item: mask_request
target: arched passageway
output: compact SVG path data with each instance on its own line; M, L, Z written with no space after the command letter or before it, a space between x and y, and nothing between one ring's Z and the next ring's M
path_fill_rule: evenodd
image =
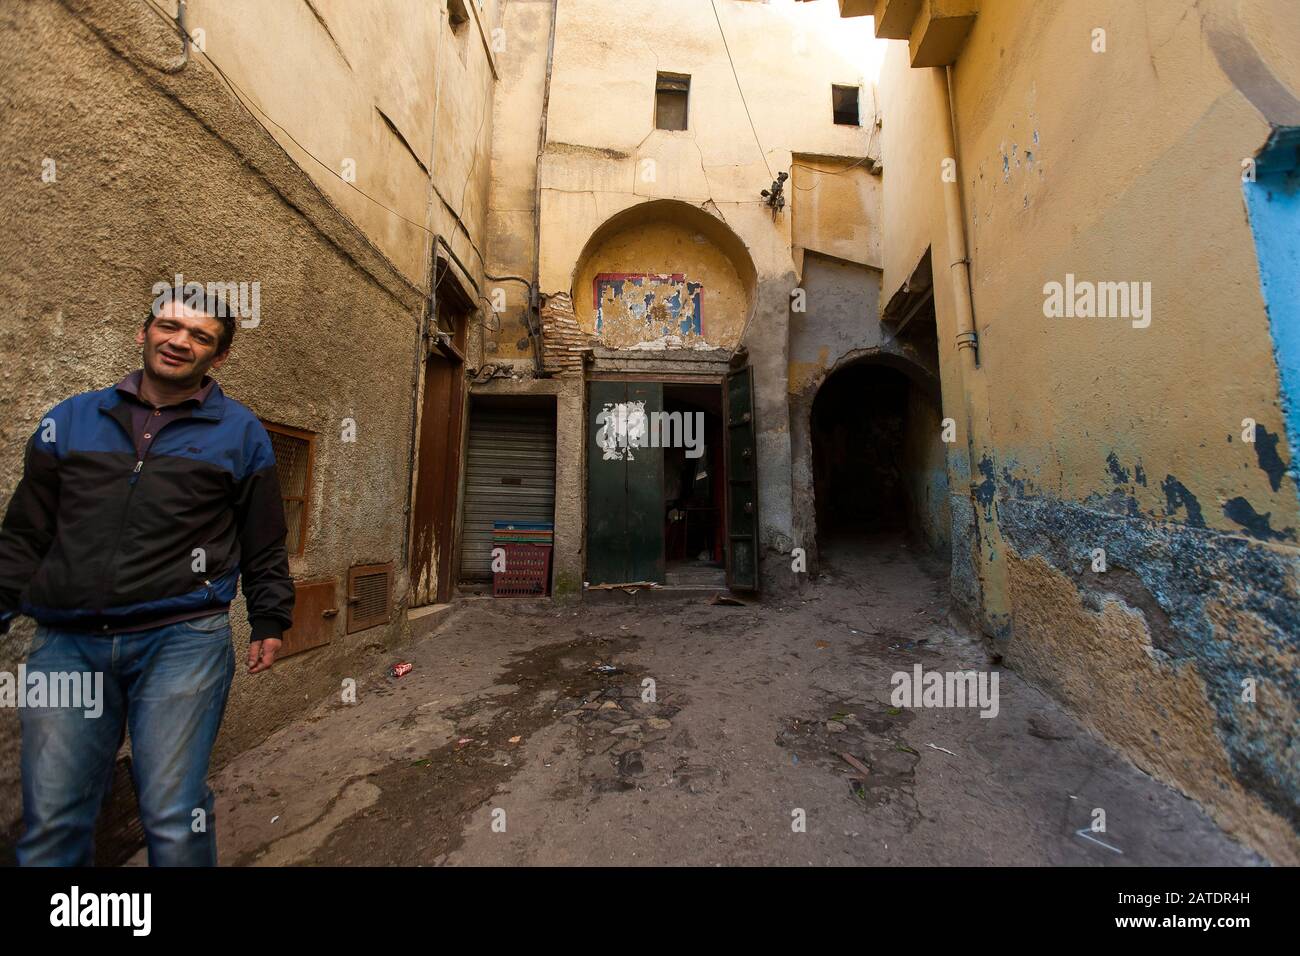
M856 542L909 539L937 551L945 551L949 540L949 514L941 413L937 398L918 376L913 377L888 364L863 360L833 373L821 386L812 406L810 426L818 549L824 553Z

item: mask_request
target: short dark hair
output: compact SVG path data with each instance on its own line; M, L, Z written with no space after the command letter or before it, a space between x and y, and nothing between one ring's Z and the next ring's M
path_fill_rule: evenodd
M147 330L164 306L173 302L201 310L221 323L221 330L218 336L217 355L226 352L232 345L236 327L235 317L220 291L212 287L206 288L199 282L189 282L181 288L170 286L161 289L153 301L143 326Z

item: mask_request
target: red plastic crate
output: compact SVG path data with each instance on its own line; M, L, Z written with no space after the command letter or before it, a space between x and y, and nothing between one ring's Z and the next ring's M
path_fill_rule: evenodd
M512 597L545 596L548 592L549 574L552 546L532 544L507 542L493 545L505 549L505 570L493 573L493 597Z

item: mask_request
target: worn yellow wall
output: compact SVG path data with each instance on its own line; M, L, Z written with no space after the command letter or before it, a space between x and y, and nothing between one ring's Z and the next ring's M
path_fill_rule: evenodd
M1221 510L1226 499L1242 494L1278 525L1300 527L1295 487L1274 489L1239 436L1246 416L1279 433L1278 386L1240 180L1241 160L1256 153L1270 133L1266 122L1222 72L1204 41L1205 14L1184 16L1175 4L1046 5L1002 2L985 4L954 75L974 298L986 375L1015 385L993 391L991 412L999 445L1015 444L1022 472L1044 490L1075 500L1109 489L1107 457L1114 453L1125 470L1142 463L1150 479L1129 489L1143 510L1179 519L1159 485L1170 474L1197 496L1207 526L1240 532ZM1117 319L1047 319L1042 314L1044 284L1069 272L1081 279L1152 282L1153 314L1148 329ZM1107 29L1107 53L1091 53L1089 32L1098 25ZM1142 370L1117 382L1107 371L1116 366ZM1092 423L1125 422L1123 430L1089 428ZM1293 84L1300 76L1294 50L1288 63ZM1037 77L1055 63L1051 86ZM1279 22L1296 16L1274 4Z
M712 8L706 4L636 0L614 6L583 0L561 4L551 92L546 152L542 164L543 218L542 291L569 291L574 265L592 233L614 214L636 203L658 198L686 201L719 215L744 241L761 272L785 271L790 261L789 208L776 224L758 196L780 170L789 171L791 150L832 157L863 157L870 141L870 127L835 126L831 114L831 83L862 85L862 111L869 124L873 102L869 79L852 42L831 49L821 29L833 4L719 2L718 11L729 42L743 52L736 65L762 151L746 116ZM654 130L654 85L657 71L691 74L689 130ZM526 40L530 58L536 45L545 45L545 18L536 16ZM862 47L873 42L865 25L852 24L847 31ZM870 237L859 231L860 250L846 250L865 262L870 253ZM508 147L521 161L529 146L521 134L519 145Z
M487 272L495 276L512 276L532 281L535 251L535 194L539 141L544 105L548 45L553 0L513 0L503 5L501 25L507 45L498 58L500 77L494 92L487 234ZM531 362L533 353L528 336L528 286L518 280L488 280L487 296L501 307L490 316L492 325L482 341L470 341L477 362Z
M800 251L809 250L879 269L883 266L880 226L882 191L881 177L870 173L868 162L836 160L807 155L796 155L792 164L789 201L792 219L792 240L798 257ZM878 139L878 130L869 134L874 153Z
M203 30L205 51L240 90L252 111L268 125L279 143L348 217L415 283L427 286L430 233L445 236L472 281L481 279L480 253L485 230L494 56L491 40L499 0L465 3L471 19L458 32L450 28L442 1L388 0L383 3L357 3L352 0L189 0L189 31ZM355 164L355 183L345 181L345 162ZM175 0L162 4L175 13Z
M1300 505L1278 401L1278 379L1241 181L1241 162L1265 145L1272 121L1300 115L1300 17L1282 0L1181 4L1106 0L1085 4L986 0L952 73L959 164L980 368L964 372L956 350L937 144L945 107L932 71L908 68L905 43L893 44L880 79L884 172L884 303L899 288L926 247L932 245L945 412L959 419L959 445L948 455L955 513L972 507L969 548L976 554L981 624L1001 639L1007 660L1044 684L1143 766L1203 801L1229 829L1278 860L1300 860L1293 733L1296 719L1295 627L1300 605ZM1043 286L1069 274L1078 280L1151 283L1150 323L1138 318L1047 318ZM1246 501L1266 522L1264 532L1232 519L1234 501ZM1094 574L1088 556L1096 546L1107 550L1109 571ZM1244 418L1257 420L1264 444L1242 442ZM1240 680L1258 679L1259 702L1243 703ZM1105 30L1105 52L1093 52L1096 28ZM1136 634L1151 650L1129 648Z

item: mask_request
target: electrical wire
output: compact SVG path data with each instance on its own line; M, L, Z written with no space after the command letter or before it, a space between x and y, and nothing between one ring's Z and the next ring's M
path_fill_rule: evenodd
M760 140L746 101L738 76L716 5L716 0L710 0L711 4L728 59L733 73L734 80L753 133L755 141L767 169L769 176L775 178Z
M279 130L303 152L340 181L368 200L437 241L446 242L437 232L406 216L372 196L344 177L331 166L312 152L287 129L277 122L268 114L237 84L229 77L216 61L197 45L189 33L181 29L178 22L152 0L145 0L146 7L160 17L178 36L189 41L192 47L199 50L205 60L229 87L254 120L271 134L265 123L259 118L258 113ZM474 141L474 155L462 189L461 202L462 209L469 182L477 165L479 139L489 111L485 107ZM476 256L482 259L482 254L475 245L458 213L453 211L457 224L469 237ZM434 276L433 287L437 287L450 268L450 256L442 270Z
M806 169L826 175L838 175L843 174L869 160L872 146L876 131L876 125L873 121L872 128L864 157L850 165L836 170L828 170L793 161L790 168L798 167ZM815 189L820 185L820 181L810 186L802 187L796 185L795 188L801 191L809 191Z
M411 219L367 193L355 184L346 179L330 165L313 153L286 129L273 119L253 101L251 97L236 84L209 55L196 44L193 37L179 27L173 17L151 0L145 0L145 6L165 21L178 36L190 42L192 49L198 49L205 60L231 89L235 96L257 123L270 133L258 113L279 130L304 153L346 185L371 202L418 229L430 235L436 235L423 224Z

